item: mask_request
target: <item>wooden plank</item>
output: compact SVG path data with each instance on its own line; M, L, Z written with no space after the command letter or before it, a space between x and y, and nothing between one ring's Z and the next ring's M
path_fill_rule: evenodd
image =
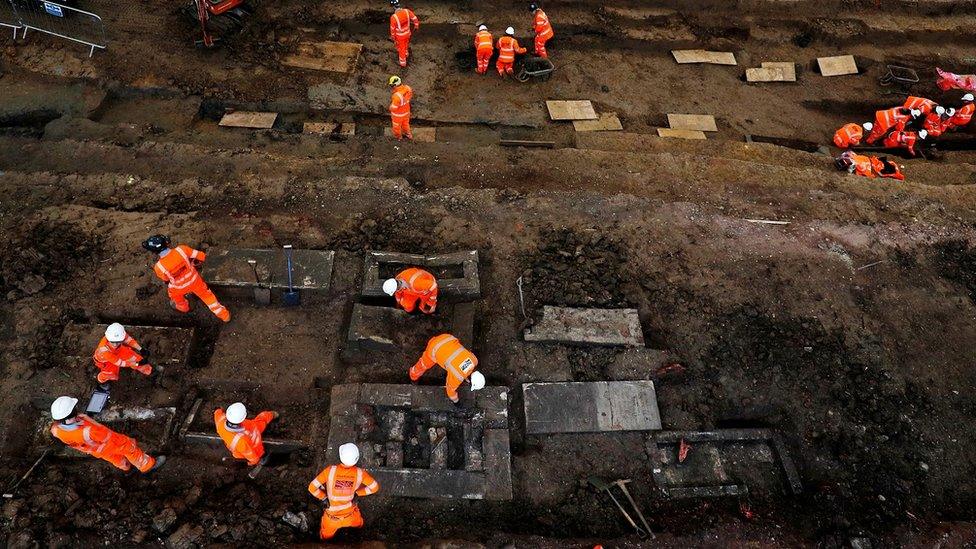
M574 130L578 132L597 131L622 131L623 127L616 113L601 113L598 120L573 120Z
M826 77L835 76L857 74L858 69L853 55L841 55L843 56L822 57L817 59L821 74Z
M347 73L352 72L356 66L363 44L342 42L321 41L323 42L298 42L296 52L283 58L281 63L292 67L329 72Z
M499 143L501 146L512 147L524 147L547 148L551 149L555 147L555 142L551 141L514 140L509 139L507 140L500 140Z
M749 68L746 71L746 78L748 82L796 82L795 67L792 63L787 66L777 66L773 67Z
M667 114L669 125L672 129L687 130L695 130L707 132L713 132L718 131L715 119L712 115L680 114L672 114Z
M551 120L596 120L598 117L590 100L574 100L570 101L556 100L547 100L546 104Z
M238 111L225 114L218 125L225 127L237 127L259 129L270 129L275 123L278 113L268 112Z
M737 65L733 52L721 52L702 50L672 50L672 53L677 63L681 64L702 63L724 65Z
M696 130L686 130L667 128L657 128L658 136L664 138L675 138L688 139L703 140L707 138L704 132Z
M303 126L303 133L308 134L316 134L327 135L336 134L342 136L351 136L355 135L356 123L320 122L305 122Z

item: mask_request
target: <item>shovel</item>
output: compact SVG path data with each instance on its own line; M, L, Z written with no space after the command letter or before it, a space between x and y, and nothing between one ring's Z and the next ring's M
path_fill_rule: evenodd
M288 281L288 290L282 293L282 304L287 307L299 306L301 301L299 292L293 288L293 278L292 245L285 245L283 246L286 258Z
M251 267L254 274L257 285L254 289L254 301L257 306L266 306L270 304L271 298L271 294L270 283L267 287L263 287L256 268L257 261L253 259L248 259L247 262Z

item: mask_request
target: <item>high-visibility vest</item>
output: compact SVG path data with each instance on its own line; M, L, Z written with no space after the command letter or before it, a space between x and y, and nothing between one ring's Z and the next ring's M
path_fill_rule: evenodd
M971 102L959 108L953 116L949 120L952 126L956 127L963 126L969 123L976 109L976 104Z
M235 428L229 427L226 420L226 412L222 409L217 409L214 414L215 426L218 434L236 459L257 459L255 448L263 443L260 431L252 426L248 425L249 421L245 420Z
M413 12L406 8L398 8L391 17L390 22L390 26L391 34L398 37L409 37L411 34L411 21L419 25L419 20Z
M393 118L404 118L410 116L410 101L412 97L412 89L405 84L401 84L393 89L390 108L390 112Z
M83 414L79 414L74 422L70 424L65 424L59 421L53 422L50 429L53 436L74 449L96 457L101 457L109 446L114 432Z
M204 260L206 254L182 244L163 252L154 267L157 276L169 283L169 287L177 290L186 288L195 283L199 278L199 274L191 260Z
M852 155L852 159L854 162L855 173L862 176L872 178L876 177L874 171L871 157L863 155Z
M904 103L904 108L920 110L924 116L934 109L938 105L933 101L926 98L911 96L909 96Z
M312 495L321 500L329 499L329 506L327 512L334 514L352 510L354 506L353 500L356 495L366 496L375 493L379 490L379 485L369 473L357 466L332 465L322 470L311 482L308 489Z
M474 40L475 47L477 51L488 50L493 50L493 37L489 31L485 30L486 31L480 31L475 35Z
M551 24L546 14L540 9L535 11L534 27L537 38L542 38L546 39L551 38L554 34Z
M499 51L498 62L505 63L514 62L516 50L521 49L516 39L508 35L500 37L497 44Z
M93 361L99 369L111 368L115 369L124 367L137 365L138 361L137 357L138 353L134 348L139 344L132 337L127 334L125 340L116 347L112 346L105 337L101 339L93 355Z
M436 363L446 370L449 381L453 378L455 386L459 385L473 373L478 363L476 356L465 348L455 336L448 334L441 334L431 339L425 351L429 359Z
M893 108L876 112L876 117L875 126L871 133L880 134L886 132L893 127L901 131L911 118L910 113L902 113L903 107L895 107Z
M934 112L930 112L925 118L923 125L923 129L925 129L931 137L938 137L946 130L949 123L949 119Z
M843 148L847 148L853 145L858 145L863 137L863 128L858 124L854 123L850 123L845 125L836 132L833 139L834 144L838 147Z
M437 291L438 287L435 277L430 273L422 269L412 267L401 272L394 278L404 284L400 290L420 296L425 296Z

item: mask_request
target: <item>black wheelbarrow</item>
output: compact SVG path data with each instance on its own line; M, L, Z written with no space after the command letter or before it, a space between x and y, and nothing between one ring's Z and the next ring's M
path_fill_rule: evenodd
M554 70L554 66L550 60L543 58L534 56L525 58L515 75L515 79L520 82L525 82L532 78L538 78L544 80L549 80Z

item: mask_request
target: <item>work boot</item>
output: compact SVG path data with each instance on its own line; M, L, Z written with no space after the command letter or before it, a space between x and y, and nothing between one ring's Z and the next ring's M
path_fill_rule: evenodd
M111 385L109 381L104 383L99 383L97 387L102 392L108 393L110 390Z
M271 453L270 452L266 452L259 462L259 465L263 466L267 464L270 459L271 455Z
M165 464L166 460L166 455L160 455L155 458L155 462L153 466L147 471L146 470L146 474L152 473L160 468Z

